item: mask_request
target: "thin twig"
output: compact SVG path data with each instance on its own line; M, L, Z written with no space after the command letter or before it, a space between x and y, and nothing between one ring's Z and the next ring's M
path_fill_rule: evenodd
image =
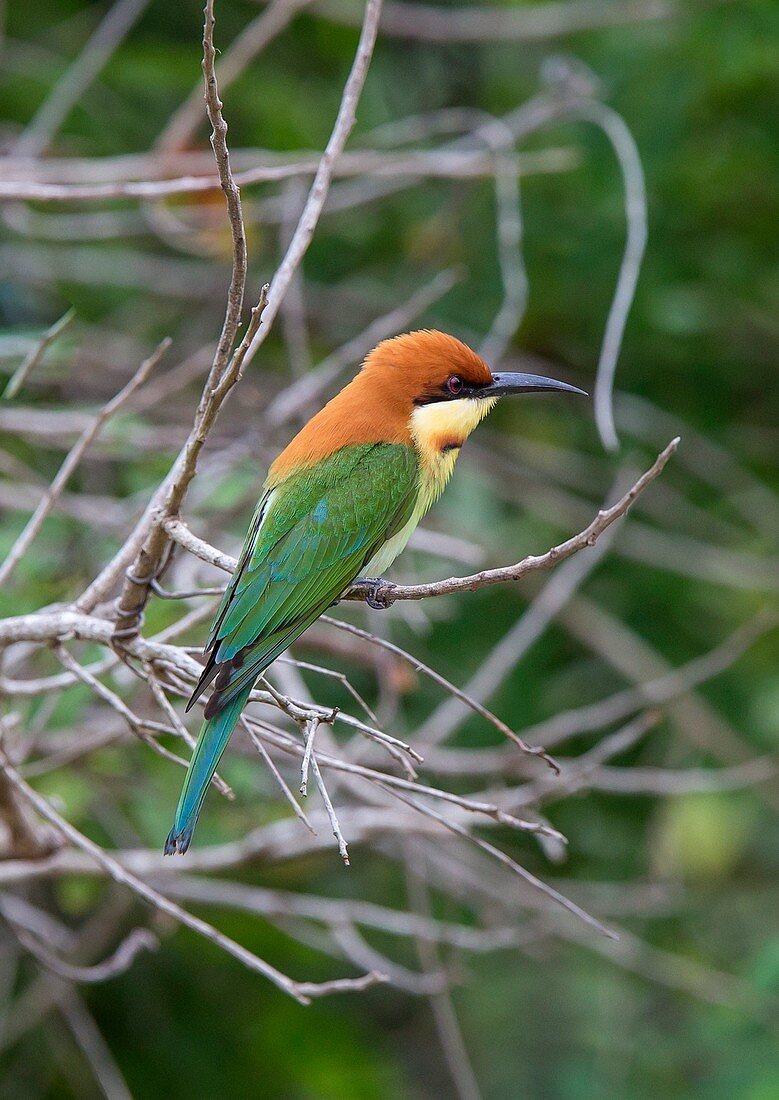
M619 0L605 5L597 0L556 0L520 8L505 7L469 6L449 10L430 5L390 0L385 6L381 22L381 31L391 36L427 42L446 42L543 41L599 27L662 20L672 17L679 10L674 0ZM359 7L348 0L320 0L318 7L327 19L352 25L358 20Z
M339 979L334 982L318 983L298 983L203 920L186 911L129 871L103 849L84 835L69 822L44 798L29 786L10 763L4 751L0 748L0 765L9 781L41 816L57 827L71 843L91 857L110 878L128 887L151 906L165 913L222 949L252 970L261 974L279 988L302 1004L309 1003L310 998L334 991L360 989L383 979L378 975L369 974L356 979Z
M640 155L634 138L624 119L611 107L596 101L580 104L577 112L579 116L592 122L600 128L609 140L617 157L623 178L626 233L624 252L612 301L607 318L599 359L593 400L596 424L604 447L611 452L619 448L613 409L613 389L617 363L628 314L632 304L648 236L646 187Z
M113 53L148 6L149 0L117 0L109 9L79 56L54 85L29 124L13 144L15 154L27 157L38 157L43 153L59 127L87 89L103 68Z
M41 361L48 348L71 323L76 315L75 309L71 307L64 315L47 330L11 376L2 394L3 398L8 399L15 397L24 384L27 378Z
M152 951L159 949L159 940L150 930L143 928L133 929L110 956L99 963L87 966L79 966L61 959L36 937L18 925L14 925L14 934L25 949L29 951L42 966L68 981L80 984L96 984L109 980L126 972L133 964L138 954L143 951Z
M307 794L309 767L312 759L314 738L319 725L319 720L317 715L307 720L305 727L305 740L304 751L301 764L300 783L300 793L305 797Z
M225 120L215 72L214 20L214 0L206 0L204 11L203 56L202 67L204 76L206 109L212 128L211 141L222 190L225 196L232 241L232 253L233 259L230 284L227 295L227 306L221 334L216 348L210 382L220 381L234 343L240 322L246 278L247 254L240 191L233 178L227 141L227 124Z
M312 756L311 761L311 769L314 775L315 781L322 797L338 847L339 853L344 863L348 867L350 862L347 844L344 838L332 803L323 780L316 758Z
M372 594L389 605L397 600L417 600L467 591L474 591L487 586L516 581L535 571L548 569L588 546L593 546L604 531L628 511L633 502L662 471L670 458L676 451L680 441L677 437L662 451L650 469L645 472L622 498L609 508L601 510L596 517L583 531L539 556L529 556L515 565L488 570L464 577L455 577L440 581L417 585L402 585L386 584L375 593L358 584L352 585L343 595L342 599L361 600Z
M374 48L382 6L382 0L367 0L359 42L353 64L344 88L336 120L325 150L321 158L302 213L285 256L271 280L265 324L252 341L246 355L246 365L250 363L269 333L287 288L307 251L326 201L336 162L343 150L356 120L356 110L367 75Z
M483 815L497 823L509 826L520 831L546 836L565 844L566 837L557 830L541 822L519 819L503 811L494 803L475 799L415 781L409 780L339 758L328 753L320 752L318 758L321 766L383 786L392 793L396 791L406 791L448 803L470 814ZM267 737L286 752L299 756L303 755L304 749L294 740L279 730L258 720L259 727L263 729ZM251 725L255 719L246 719Z
M29 520L20 534L0 567L0 586L6 581L27 551L85 453L105 424L145 381L156 366L170 345L170 338L165 338L151 355L143 362L130 380L103 408L83 432L66 457Z
M192 431L170 472L156 493L137 529L143 540L127 575L117 606L115 639L123 644L137 632L139 621L148 596L150 581L158 576L168 540L161 521L178 513L196 471L198 457L223 402L240 377L251 340L259 329L267 300L265 287L254 310L244 340L235 353L231 354L239 326L245 286L247 257L240 193L232 175L226 137L227 132L214 69L215 62L213 0L205 0L203 41L203 67L207 113L213 128L211 140L220 180L225 197L232 241L232 270L223 325L211 368L198 406Z
M302 808L297 801L287 783L276 766L261 739L254 729L250 727L245 718L241 716L239 720L245 731L260 754L293 810L295 814L303 823L313 836L317 836L316 831Z

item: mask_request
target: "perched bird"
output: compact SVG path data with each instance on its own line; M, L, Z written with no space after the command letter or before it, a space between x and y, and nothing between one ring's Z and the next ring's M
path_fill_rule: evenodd
M492 373L485 362L458 339L438 331L419 331L386 340L369 353L356 377L305 425L271 466L233 577L219 607L205 650L206 663L188 707L213 683L204 711L205 718L187 773L164 853L186 853L211 779L258 676L358 578L371 577L375 598L382 574L404 548L415 528L446 486L464 441L501 396L536 391L584 392L559 381L524 373Z

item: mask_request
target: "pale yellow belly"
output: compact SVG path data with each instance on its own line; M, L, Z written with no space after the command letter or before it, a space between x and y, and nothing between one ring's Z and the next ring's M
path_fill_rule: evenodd
M389 539L366 565L363 572L366 577L378 577L383 575L394 561L397 556L403 551L419 521L412 516L406 525L390 539Z

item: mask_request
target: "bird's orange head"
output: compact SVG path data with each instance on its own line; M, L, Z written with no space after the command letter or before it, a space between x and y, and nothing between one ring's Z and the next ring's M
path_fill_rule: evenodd
M421 330L385 340L370 352L354 382L378 395L397 410L397 415L407 423L414 409L426 404L459 397L464 390L480 390L493 382L493 375L484 360L461 341L450 335L434 330Z
M569 385L532 374L493 373L483 359L460 340L436 330L421 330L382 341L369 353L356 377L305 425L271 467L271 479L278 482L300 466L313 464L344 446L379 442L400 443L416 447L424 453L459 448L479 421L486 415L501 395L538 390L565 390L582 393Z

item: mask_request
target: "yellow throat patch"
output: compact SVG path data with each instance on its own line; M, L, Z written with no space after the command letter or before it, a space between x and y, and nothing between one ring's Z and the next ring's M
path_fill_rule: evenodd
M421 406L414 410L411 419L410 431L421 459L421 502L425 512L442 492L452 474L459 450L472 431L494 406L498 398L465 398L457 400L436 402Z

